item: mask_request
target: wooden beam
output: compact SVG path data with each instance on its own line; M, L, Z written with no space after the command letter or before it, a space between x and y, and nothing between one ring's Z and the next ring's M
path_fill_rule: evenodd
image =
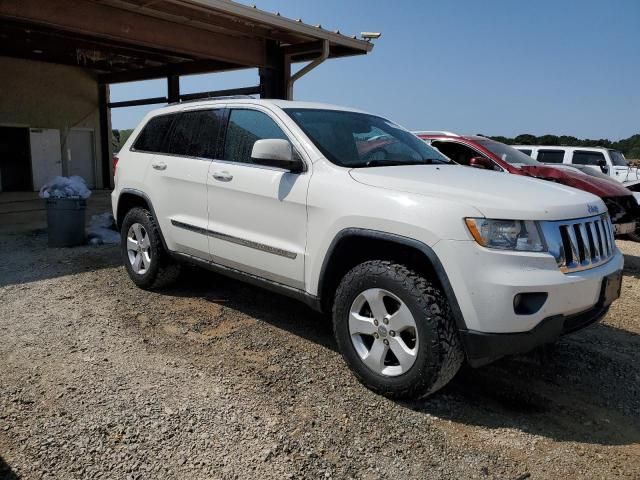
M167 77L167 97L169 103L174 103L180 101L180 76L173 74Z
M134 106L151 105L156 104L169 103L168 97L153 97L149 98L134 100L123 101L117 102L112 102L108 103L108 107L112 109L115 108L129 107Z
M286 55L292 56L304 54L321 52L323 48L323 43L320 39L319 41L308 42L285 46L283 50Z
M104 83L111 84L162 78L172 75L184 75L209 73L247 68L246 66L225 62L210 60L199 60L191 62L184 62L176 64L170 64L160 67L154 67L100 75L99 82Z
M248 66L258 67L264 65L264 41L259 39L241 38L196 28L183 24L160 19L85 0L22 0L0 2L0 19L7 19L30 22L80 34L163 50L168 54L172 52L201 58L221 60Z
M261 92L260 91L261 98L282 99L286 99L288 80L290 76L290 65L282 48L275 41L267 41L266 51L267 66L259 69Z
M102 186L108 189L112 187L111 158L111 130L110 115L108 107L109 101L109 86L98 84L99 120L100 156L100 163L102 175Z

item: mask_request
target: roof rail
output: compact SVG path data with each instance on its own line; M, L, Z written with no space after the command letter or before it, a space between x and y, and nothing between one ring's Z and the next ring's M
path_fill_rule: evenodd
M439 135L455 137L459 137L459 135L455 133L447 131L413 131L412 133L416 135Z
M213 95L202 96L189 98L184 98L177 102L173 102L168 104L169 106L201 101L214 100L244 99L255 99L255 97L251 95L221 95L217 96Z
M181 104L193 102L212 100L219 100L242 99L255 99L255 97L251 95L221 95L219 96L203 96L201 97L184 99L179 102L176 102L176 104Z

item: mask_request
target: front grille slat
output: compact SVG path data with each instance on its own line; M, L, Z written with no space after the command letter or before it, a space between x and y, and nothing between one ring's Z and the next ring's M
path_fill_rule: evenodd
M599 220L595 222L596 229L598 233L598 239L600 247L600 249L603 258L607 258L608 254L602 228L602 222Z
M568 221L548 222L542 222L542 226L549 251L555 258L558 266L563 273L568 273L590 269L608 262L614 255L616 251L613 230L608 214L603 214L598 216Z
M607 233L607 241L609 249L609 254L611 254L612 253L615 240L611 223L606 221L604 222L605 230Z
M593 248L592 249L595 261L599 261L601 255L601 251L599 247L598 233L595 226L595 222L588 222L589 229L591 236Z
M581 261L579 253L578 242L573 226L567 226L566 230L569 240L569 244L567 248L571 253L572 260L571 261L570 266L579 265Z
M583 248L585 261L586 263L590 263L595 259L592 257L590 241L587 231L587 223L580 223L578 227L582 241Z

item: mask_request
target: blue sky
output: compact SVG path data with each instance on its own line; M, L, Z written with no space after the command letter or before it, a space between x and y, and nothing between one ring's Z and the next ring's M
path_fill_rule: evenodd
M547 0L525 1L497 0L451 0L447 1L417 0L252 0L259 8L349 34L379 30L383 35L370 55L330 60L296 83L294 95L297 100L317 101L352 106L385 116L411 129L444 129L458 132L513 136L521 133L571 135L579 137L621 139L640 132L640 0ZM259 82L256 70L221 74L181 77L182 92L194 92L255 85ZM167 82L159 80L111 86L112 101L165 95ZM132 128L152 106L112 110L113 128Z

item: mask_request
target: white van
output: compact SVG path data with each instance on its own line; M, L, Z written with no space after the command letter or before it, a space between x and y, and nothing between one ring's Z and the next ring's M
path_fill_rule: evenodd
M640 182L640 173L636 167L630 167L622 152L616 150L600 147L583 147L549 146L515 145L514 147L542 163L551 164L565 164L586 166L603 173L627 186L636 183Z

